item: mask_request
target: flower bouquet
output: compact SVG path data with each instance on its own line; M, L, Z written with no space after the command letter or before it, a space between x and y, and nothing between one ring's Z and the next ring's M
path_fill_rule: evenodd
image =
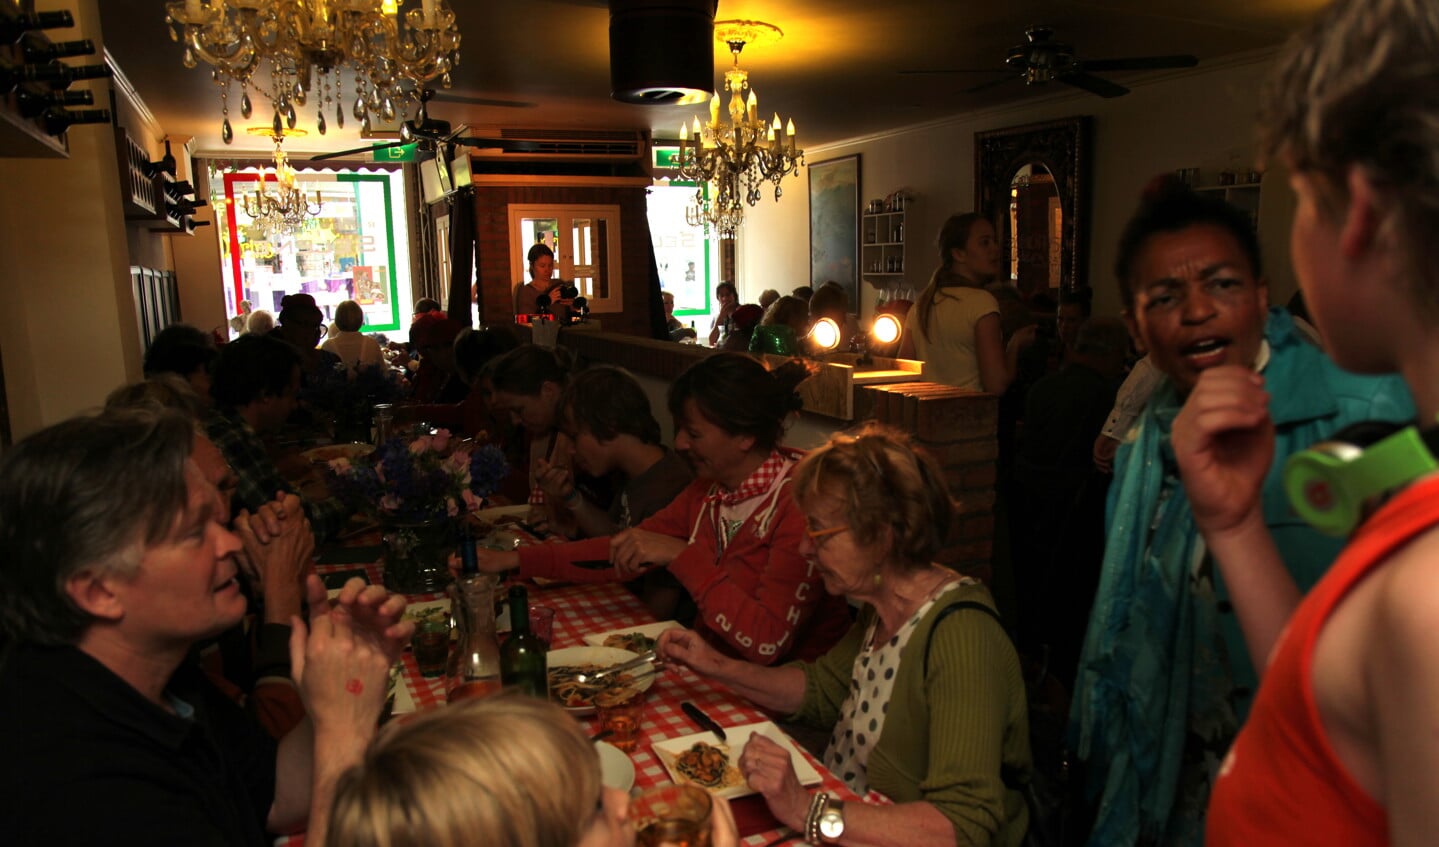
M300 393L300 399L318 415L331 423L336 441L369 441L372 409L376 403L396 403L403 399L405 388L399 372L381 365L363 365L352 375L343 363L337 359L308 378Z
M448 580L447 557L456 544L459 519L464 513L483 508L486 497L498 489L509 470L503 451L493 445L475 445L455 439L444 429L412 439L392 438L365 459L332 459L328 464L329 489L335 496L378 519L384 530L386 588L408 594L439 591Z

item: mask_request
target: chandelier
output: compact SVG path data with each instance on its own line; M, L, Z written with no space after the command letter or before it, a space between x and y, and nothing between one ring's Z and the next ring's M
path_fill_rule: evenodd
M240 114L245 118L252 116L251 90L268 99L273 107L272 130L295 129L298 109L313 97L316 102L316 129L321 135L327 132L326 113L332 110L338 126L344 128L345 112L342 67L353 74L354 98L351 114L368 130L372 114L388 122L404 111L428 81L439 77L446 88L451 85L450 72L459 62L460 35L446 0L422 0L407 12L400 9L409 0L178 0L165 4L171 39L184 43L183 65L192 69L202 60L213 67L212 77L221 90L223 120L221 136L226 145L233 141L228 101L232 81L240 83ZM268 68L268 83L255 76L262 64Z
M296 176L277 138L275 151L274 188L266 190L267 176L262 170L257 181L257 191L242 196L242 208L258 229L268 237L289 234L303 226L307 219L318 215L322 207L321 194L316 189L312 201L296 186Z
M728 44L735 63L725 74L725 89L730 92L727 124L721 121L719 92L711 98L709 122L702 124L696 115L692 127L682 124L677 168L681 177L701 184L685 214L688 225L713 227L721 238L732 238L743 220L744 204L757 205L764 183L773 182L776 202L782 196L781 180L803 165L803 151L796 149L794 121L783 124L777 112L770 123L758 115L757 96L748 83L748 73L739 67L739 56L746 43L774 41L783 35L776 26L756 21L716 21L715 38ZM713 188L706 197L706 184Z

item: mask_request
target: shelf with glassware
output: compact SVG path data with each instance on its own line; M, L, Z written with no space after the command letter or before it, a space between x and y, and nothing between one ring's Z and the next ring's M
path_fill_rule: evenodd
M905 196L897 192L884 200L870 201L861 219L861 264L864 279L877 289L889 289L905 278Z
M1194 192L1219 195L1224 201L1245 211L1257 228L1262 192L1262 173L1255 172L1239 175L1228 172L1219 173L1218 184L1194 186ZM1246 180L1240 182L1235 179Z

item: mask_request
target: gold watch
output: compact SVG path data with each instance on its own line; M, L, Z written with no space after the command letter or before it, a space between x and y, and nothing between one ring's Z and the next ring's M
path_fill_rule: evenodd
M831 797L823 809L819 817L817 829L821 840L825 842L835 842L842 837L845 831L844 801Z

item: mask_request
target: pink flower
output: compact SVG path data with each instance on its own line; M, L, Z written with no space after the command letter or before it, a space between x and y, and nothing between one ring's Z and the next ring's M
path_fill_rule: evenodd
M452 437L452 435L449 430L441 428L437 430L431 437L432 448L437 451L442 452L446 449Z
M423 435L416 438L409 446L409 451L411 454L418 455L429 452L433 449L433 440L431 436Z
M453 497L446 497L446 504L447 514L452 517L458 515L460 511L458 505Z

